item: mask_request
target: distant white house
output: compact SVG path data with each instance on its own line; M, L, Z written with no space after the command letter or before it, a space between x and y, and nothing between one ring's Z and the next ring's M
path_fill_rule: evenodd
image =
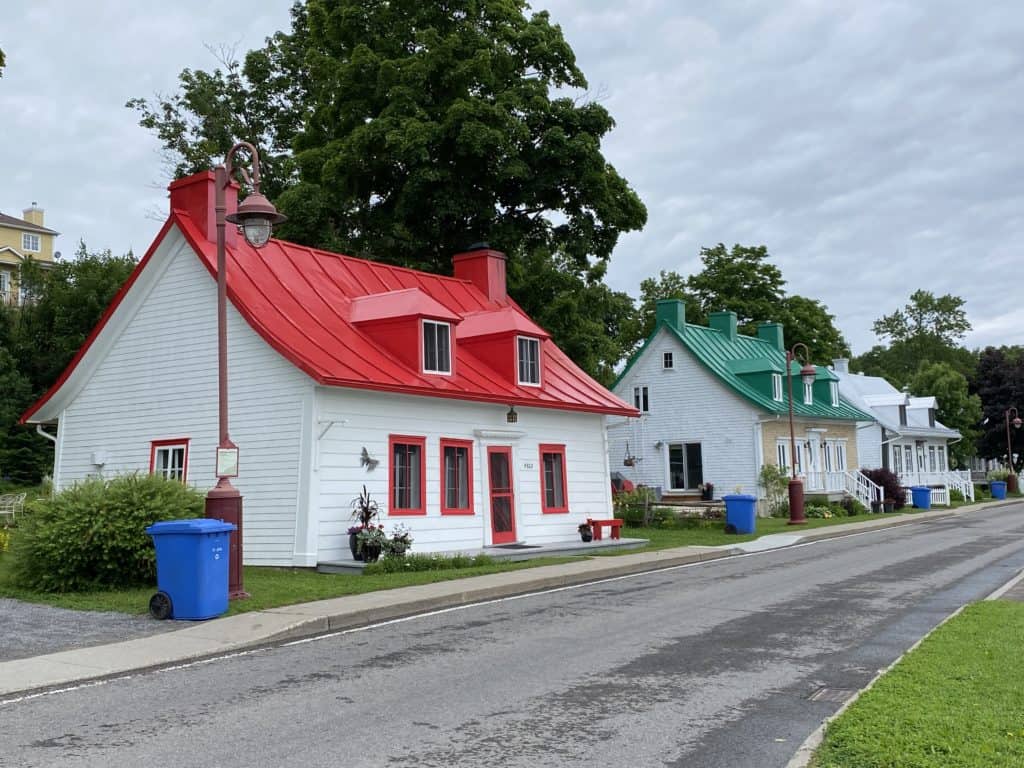
M883 378L850 373L847 359L835 359L831 370L838 379L841 396L857 407L873 416L874 422L857 431L858 454L863 468L883 467L894 472L904 486L926 485L933 488L933 502L948 503L948 489L956 488L968 499L973 499L973 487L969 472L956 471L950 464L949 446L962 438L959 432L943 425L936 420L937 401L935 397L913 397L899 390Z

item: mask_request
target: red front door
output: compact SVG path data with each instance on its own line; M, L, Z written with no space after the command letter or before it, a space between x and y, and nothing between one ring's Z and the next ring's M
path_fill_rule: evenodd
M511 447L489 447L487 451L488 458L492 533L492 544L514 543L516 540L514 502L512 479Z

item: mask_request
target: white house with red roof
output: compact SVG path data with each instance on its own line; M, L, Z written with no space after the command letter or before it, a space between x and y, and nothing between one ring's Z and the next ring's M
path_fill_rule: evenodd
M237 485L244 498L244 550L247 564L310 566L346 557L352 502L364 485L380 504L383 524L409 526L418 552L467 550L512 543L541 544L572 540L581 521L612 516L604 417L637 413L580 370L506 294L504 254L484 247L454 256L454 277L423 273L274 240L258 251L229 229L227 236L230 435L241 450ZM22 423L56 426L55 486L61 488L90 476L155 471L202 489L213 487L217 427L216 244L213 172L204 172L170 184L170 215L146 254L58 382L22 416ZM228 188L228 212L237 207L237 189Z

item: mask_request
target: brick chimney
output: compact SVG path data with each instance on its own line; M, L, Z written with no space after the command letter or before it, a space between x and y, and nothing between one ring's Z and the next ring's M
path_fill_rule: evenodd
M168 188L170 192L170 209L188 216L207 240L216 243L215 176L214 171L203 171L198 173L172 182ZM231 182L225 190L226 214L237 212L238 184ZM238 241L237 227L229 222L225 225L225 242L228 247L236 245Z
M467 251L453 256L453 268L455 278L468 280L478 287L490 301L501 303L507 300L506 267L507 256L503 253L493 249L486 242L471 245Z
M36 202L33 201L30 207L23 210L23 220L29 223L40 227L44 227L44 210L38 207Z

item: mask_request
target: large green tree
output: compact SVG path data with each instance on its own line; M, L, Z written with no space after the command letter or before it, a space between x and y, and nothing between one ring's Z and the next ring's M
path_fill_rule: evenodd
M960 432L963 439L950 445L949 454L961 466L967 466L968 460L976 454L976 441L980 433L979 427L982 417L982 407L980 397L969 392L968 379L948 363L924 363L911 379L909 384L910 392L916 396L935 396L938 402L937 417L941 423Z
M546 258L540 271L569 271L578 279L562 285L597 287L620 234L643 227L647 212L636 194L602 155L600 143L615 124L605 107L584 95L588 84L559 28L544 11L528 15L525 0L452 0L440 4L417 0L309 0L292 7L292 29L269 38L265 47L210 73L184 70L178 96L128 102L176 160L176 175L212 166L237 138L251 141L271 158L266 190L289 218L279 235L297 242L436 272L449 271L451 255L483 239L522 265ZM513 298L530 305L525 278L511 283ZM564 325L597 328L585 314L561 317ZM595 365L576 357L592 374L616 362L603 358ZM579 348L602 347L602 339L595 334ZM618 300L614 325L629 320ZM559 295L564 312L579 304ZM553 332L556 342L572 346L562 332Z
M983 416L980 436L978 440L978 455L992 459L1004 459L1007 454L1007 416L1013 418L1012 408L1016 408L1019 416L1024 419L1024 350L1020 347L988 347L980 352L974 384L974 389L982 402ZM1024 469L1024 429L1016 429L1011 425L1009 429L1013 452L1016 456L1015 466L1018 471Z
M673 298L686 301L686 322L705 324L711 311L728 310L736 312L740 331L754 336L759 322L771 320L783 324L786 342L806 344L814 361L821 363L850 354L848 344L834 323L835 318L820 301L784 292L785 281L779 268L769 261L770 256L765 246L745 246L737 244L729 249L722 243L701 249L702 270L686 278L674 271L661 271L659 277L642 280L636 337L630 340L632 347L647 337L654 329L656 301Z
M46 267L28 260L20 270L20 286L26 302L21 307L0 307L0 460L0 476L21 482L36 482L52 465L52 445L43 438L16 424L21 414L54 383L99 320L104 310L136 265L133 256L114 257L109 251L89 252L85 244L80 242L75 258Z

